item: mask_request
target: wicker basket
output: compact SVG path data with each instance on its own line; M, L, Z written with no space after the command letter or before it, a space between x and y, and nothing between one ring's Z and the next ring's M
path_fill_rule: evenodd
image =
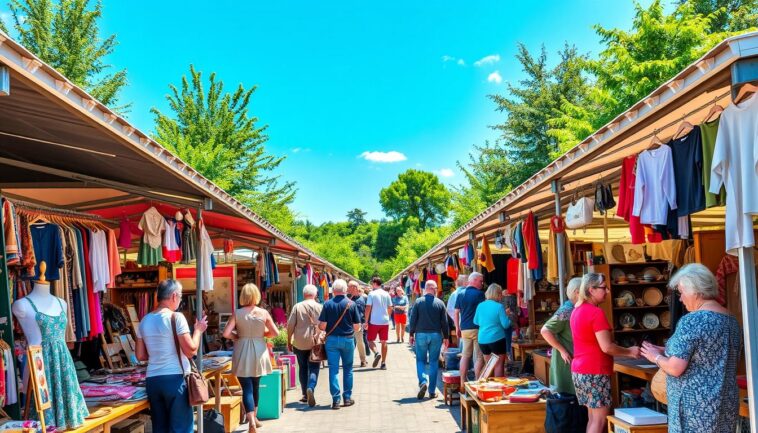
M654 397L660 402L664 404L668 404L667 402L666 385L667 376L665 372L660 368L654 376L651 382L651 391Z

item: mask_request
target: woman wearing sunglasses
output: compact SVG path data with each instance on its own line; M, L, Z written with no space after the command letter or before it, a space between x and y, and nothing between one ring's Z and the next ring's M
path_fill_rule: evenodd
M572 376L579 404L588 407L588 420L587 433L600 433L605 431L606 422L611 406L611 375L613 371L613 356L622 356L636 358L640 357L640 348L636 346L624 348L613 343L611 336L611 327L603 311L598 305L602 303L608 294L608 288L603 274L589 273L583 277L579 293L579 299L569 321L574 344L574 355L571 366Z

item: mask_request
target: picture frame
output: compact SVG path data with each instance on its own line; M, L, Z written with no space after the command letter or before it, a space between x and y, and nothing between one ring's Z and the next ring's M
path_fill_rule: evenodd
M41 426L42 431L46 431L44 412L47 409L51 408L51 397L48 385L48 381L45 369L45 363L41 345L30 345L27 349L27 362L29 373L29 386L27 390L27 395L33 395ZM26 398L28 403L29 397Z
M235 309L237 298L236 278L237 272L236 264L218 264L213 270L213 290L205 292L207 295L207 303L214 303L216 312L221 313L232 313ZM174 278L182 284L184 294L194 294L196 290L196 269L195 265L174 265L173 270L174 274Z
M481 380L489 378L492 374L494 370L498 363L502 361L500 355L492 354L489 360L485 365L480 374L477 380Z

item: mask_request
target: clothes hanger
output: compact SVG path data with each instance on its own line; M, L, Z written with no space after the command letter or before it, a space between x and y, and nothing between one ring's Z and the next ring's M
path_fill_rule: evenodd
M685 119L686 115L682 117L682 122L678 128L675 134L673 135L672 140L680 138L684 136L690 132L694 129L694 126L689 122Z
M722 111L723 113L724 108L716 103L718 99L719 98L714 98L714 104L709 111L703 121L705 123L711 121L716 119L712 117L716 114L719 114L719 116Z
M758 93L758 86L751 83L747 83L742 86L738 92L737 96L735 97L733 102L736 104L743 100L750 94Z
M41 214L39 214L35 216L31 222L30 220L30 225L33 224L46 223L44 224L50 223L50 220L43 215Z
M655 128L653 136L651 139L650 144L647 150L652 150L658 148L664 144L657 135L659 131L660 130L656 129Z

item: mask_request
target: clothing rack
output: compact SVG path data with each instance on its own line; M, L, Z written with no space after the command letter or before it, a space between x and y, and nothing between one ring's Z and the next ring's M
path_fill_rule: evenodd
M95 222L118 224L116 221L103 218L96 215L64 209L54 208L38 204L27 202L22 200L12 199L5 197L4 198L12 203L17 210L24 211L28 214L39 213L59 216L65 218L85 219Z

